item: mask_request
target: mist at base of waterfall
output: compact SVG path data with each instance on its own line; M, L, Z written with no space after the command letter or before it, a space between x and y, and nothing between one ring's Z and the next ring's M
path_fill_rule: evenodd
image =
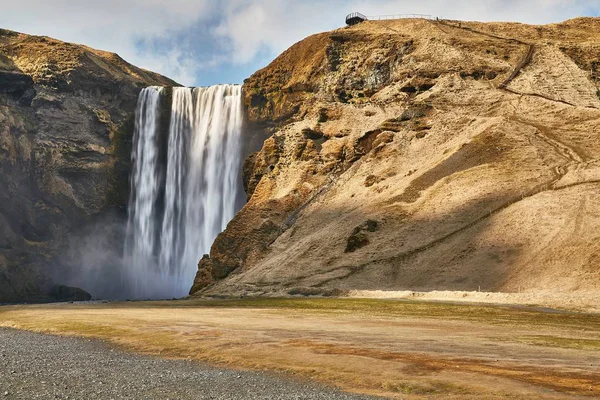
M66 258L72 274L70 282L90 292L95 298L112 299L164 299L181 297L188 294L197 271L197 265L203 254L209 253L213 241L242 206L244 201L241 173L242 92L240 85L219 85L203 88L176 88L149 87L142 90L138 98L133 139L130 199L126 219L112 216L98 222L79 237L73 238L72 249Z

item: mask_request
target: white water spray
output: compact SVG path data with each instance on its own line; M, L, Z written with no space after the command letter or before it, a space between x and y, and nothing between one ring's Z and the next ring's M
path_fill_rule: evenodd
M180 297L187 294L197 269L197 264L202 255L208 252L213 241L235 214L240 191L242 106L241 87L236 85L219 85L206 88L173 88L168 132L161 132L161 125L167 126L162 108L166 94L166 89L154 87L144 89L139 96L132 159L134 166L125 252L125 279L130 290L127 297L142 299Z

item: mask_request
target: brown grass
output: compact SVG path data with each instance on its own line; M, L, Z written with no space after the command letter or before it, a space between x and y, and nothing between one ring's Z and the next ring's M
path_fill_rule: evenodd
M0 307L0 326L71 336L80 336L101 339L140 353L176 358L189 358L231 367L291 373L339 386L350 391L406 398L500 398L507 395L516 398L567 398L577 395L600 396L600 374L588 363L590 356L600 360L596 337L600 329L600 316L591 314L549 313L526 308L519 308L363 299L255 299L247 300L152 302L23 306ZM545 360L549 357L555 361L549 365Z

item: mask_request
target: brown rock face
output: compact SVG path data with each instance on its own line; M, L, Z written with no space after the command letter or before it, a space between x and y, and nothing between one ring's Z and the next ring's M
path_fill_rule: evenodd
M161 76L135 67L113 54L44 37L31 36L0 29L0 302L85 298L85 294L73 288L55 286L50 278L62 267L59 257L85 226L111 211L122 216L127 201L130 146L137 95L142 87L150 85L171 85L175 83ZM120 241L118 235L113 235L117 247Z
M260 151L249 158L244 167L249 202L215 241L209 258L202 261L200 274L211 274L192 290L204 295L278 295L294 293L330 293L334 290L371 289L530 291L600 291L600 185L600 103L598 96L600 54L597 43L600 19L584 18L541 27L506 23L459 23L420 20L372 21L310 37L294 46L245 82L244 91L250 122L269 127L273 133ZM378 221L372 232L364 221Z
M210 258L208 255L204 255L200 261L198 265L198 273L197 273L192 287L189 293L194 293L213 283L214 279L212 275L212 266Z

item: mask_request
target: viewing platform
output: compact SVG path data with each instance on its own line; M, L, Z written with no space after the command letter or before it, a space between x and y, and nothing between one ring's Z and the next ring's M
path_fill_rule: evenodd
M364 21L368 20L368 17L360 13L356 12L349 14L346 17L346 24L350 26L355 25Z
M390 15L370 16L366 16L358 12L354 12L346 16L346 25L351 26L369 20L375 20L373 21L382 20L407 19L408 18L426 19L430 20L435 19L432 15L418 14L398 14Z

